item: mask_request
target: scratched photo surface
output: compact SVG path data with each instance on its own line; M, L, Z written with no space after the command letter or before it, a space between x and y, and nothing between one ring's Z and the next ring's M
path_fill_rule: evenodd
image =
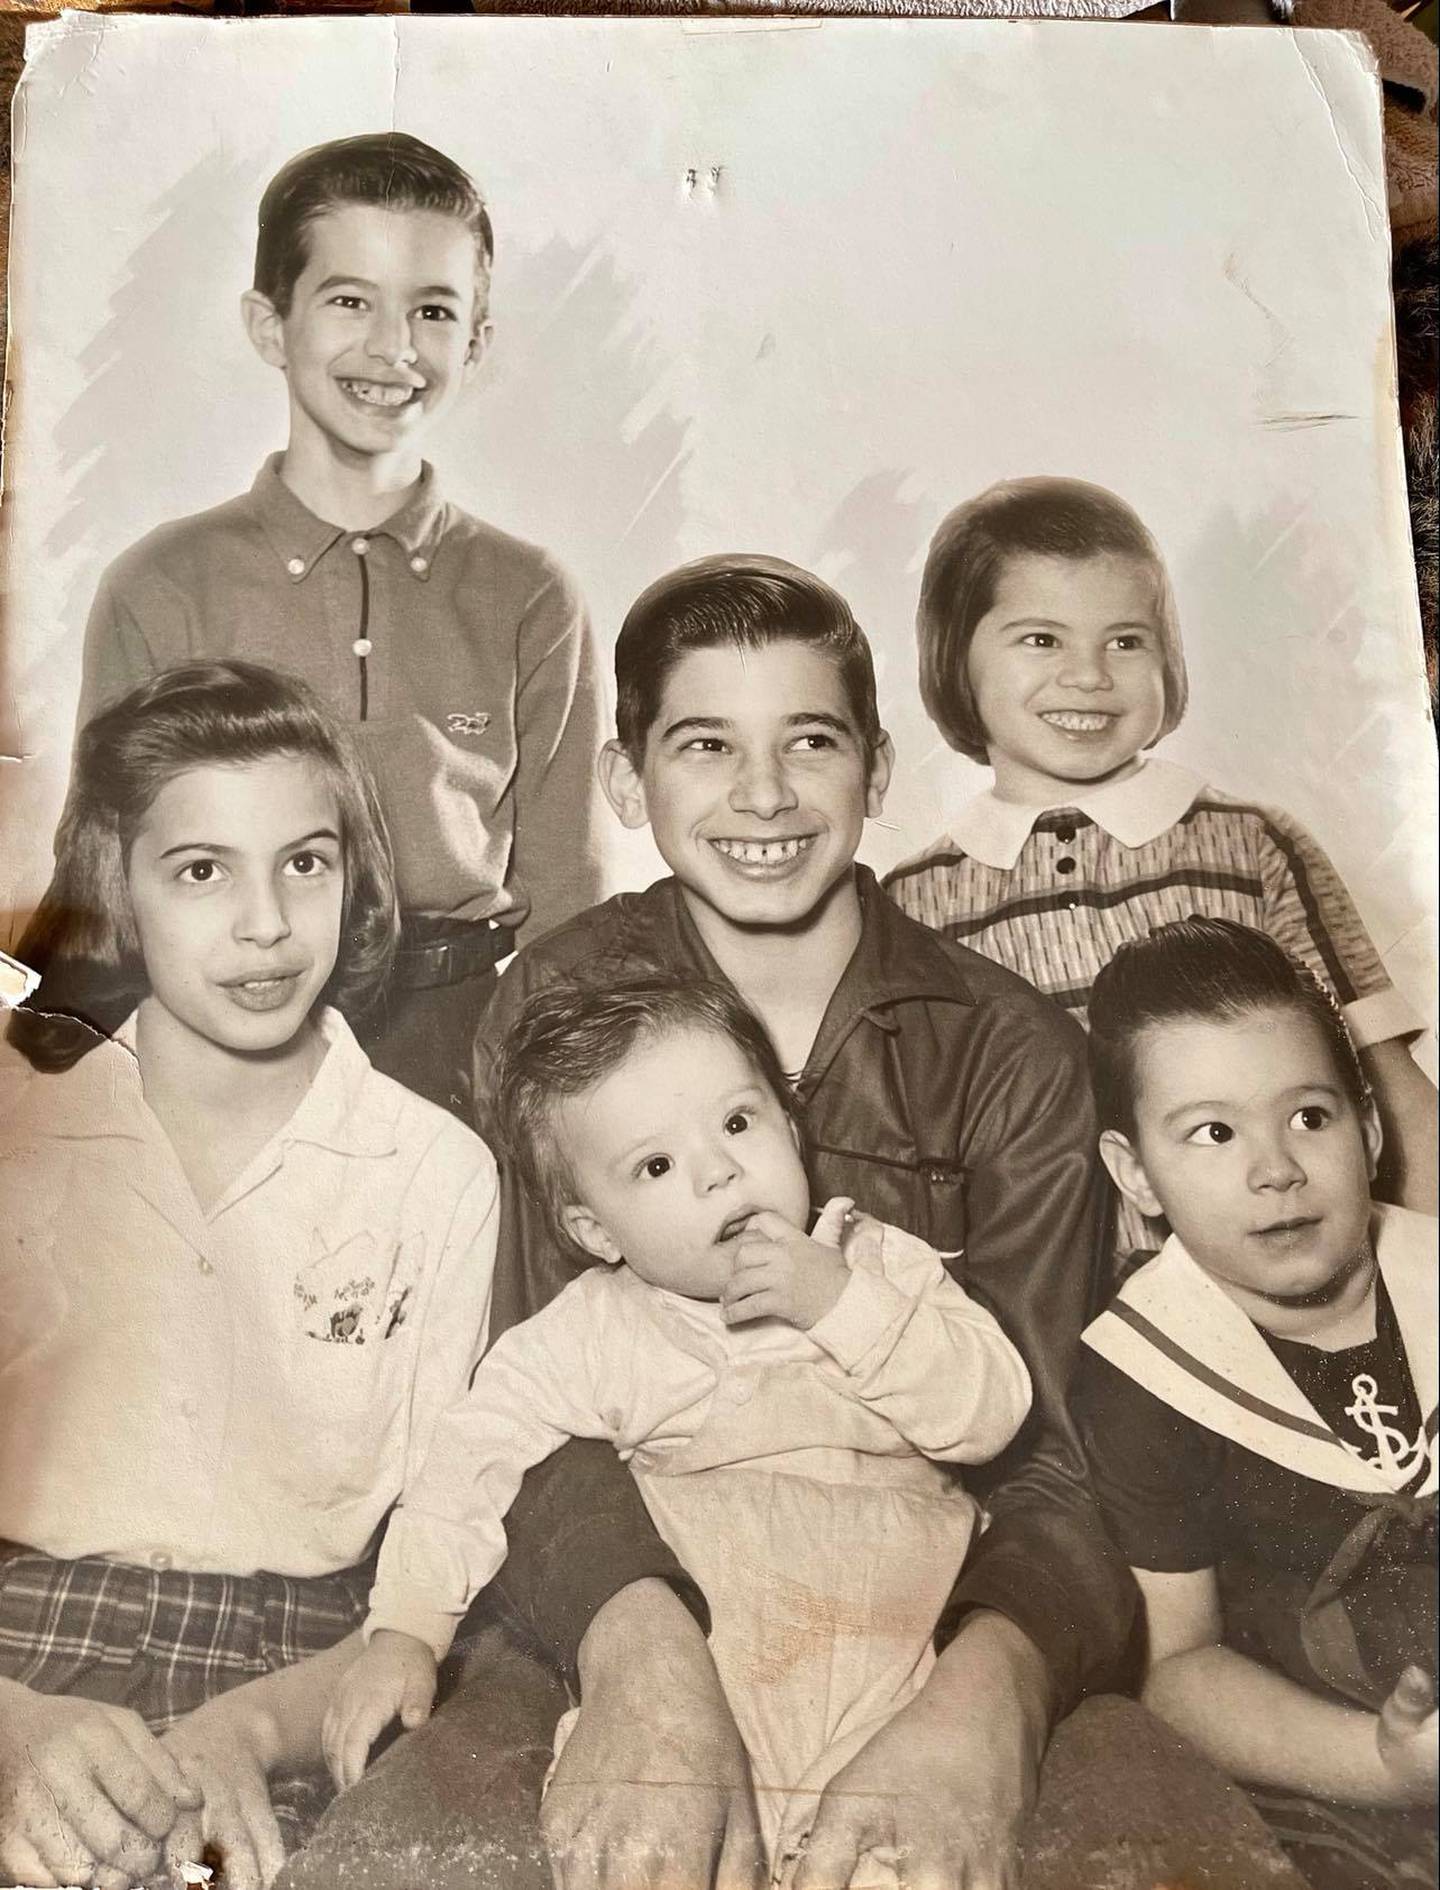
M1243 801L1286 810L1318 840L1348 888L1391 980L1425 1028L1413 1053L1433 1075L1437 956L1435 776L1397 418L1378 81L1361 41L1341 34L1188 30L1115 35L1078 25L363 19L250 24L75 15L34 32L16 104L0 691L0 945L13 948L46 885L69 766L86 620L105 569L148 531L241 494L286 436L285 384L251 347L241 320L261 191L287 158L322 141L398 129L439 147L476 179L494 220L493 341L472 383L425 447L451 502L555 556L588 603L603 673L629 605L661 573L706 554L768 553L814 571L843 593L870 639L896 772L858 857L882 875L936 841L990 775L945 745L919 699L913 624L930 535L952 506L1000 480L1045 474L1095 482L1129 502L1156 538L1172 582L1190 680L1189 708L1162 753ZM646 887L664 869L646 831L604 823L604 892Z

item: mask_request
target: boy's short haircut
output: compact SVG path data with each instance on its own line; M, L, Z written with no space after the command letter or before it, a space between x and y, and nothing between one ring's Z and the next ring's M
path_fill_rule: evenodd
M1164 718L1156 742L1181 722L1188 698L1188 682L1173 592L1158 544L1135 512L1121 498L1101 487L1074 479L1034 477L1000 482L954 509L934 533L923 572L916 624L921 695L928 715L953 749L982 764L987 761L988 741L978 715L967 662L975 629L992 607L1006 560L1028 554L1080 560L1107 554L1133 558L1149 565L1155 574L1164 681Z
M836 665L866 753L872 753L882 739L872 655L866 638L845 600L823 580L783 559L755 554L720 554L686 564L648 586L627 613L616 644L617 732L621 748L638 767L671 670L690 652L729 646L744 652L780 642L797 642L815 650Z
M791 1117L797 1120L797 1105L769 1037L760 1021L729 986L655 969L601 985L563 979L528 998L501 1045L494 1088L494 1120L528 1194L545 1207L557 1236L568 1249L580 1253L563 1223L563 1210L577 1202L573 1175L556 1132L557 1104L586 1094L617 1069L638 1049L679 1031L708 1032L734 1044Z
M470 177L452 159L407 133L387 132L337 140L305 150L288 161L268 184L260 203L253 286L283 316L288 315L294 288L308 260L308 227L319 216L350 205L367 205L389 210L426 211L455 217L471 231L476 251L476 326L485 320L494 250L493 231L486 203Z
M231 660L189 664L162 671L86 722L77 738L68 793L55 838L56 870L17 947L20 958L44 975L40 993L10 1018L9 1038L39 1070L58 1071L72 1066L102 1035L111 1035L149 989L127 886L128 858L137 830L158 793L175 777L202 767L247 765L277 757L302 759L319 769L334 792L340 818L344 890L337 961L320 999L358 1017L377 997L388 974L399 930L393 862L375 790L347 735L304 682L259 665Z
M1147 1027L1185 1020L1236 1022L1257 1011L1286 1008L1312 1019L1328 1043L1337 1077L1357 1111L1363 1112L1370 1100L1369 1088L1337 1001L1308 968L1293 958L1270 935L1231 920L1197 916L1156 927L1149 935L1123 944L1094 984L1088 1010L1090 1057L1100 1126L1135 1138L1138 1094L1137 1042Z

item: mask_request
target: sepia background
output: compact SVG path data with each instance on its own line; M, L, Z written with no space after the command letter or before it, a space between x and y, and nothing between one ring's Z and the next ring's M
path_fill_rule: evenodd
M707 551L767 550L812 566L847 593L871 635L901 767L863 856L882 870L930 841L986 775L940 745L917 701L911 631L920 560L942 512L998 477L1050 471L1101 481L1136 505L1169 555L1192 669L1193 708L1165 751L1232 791L1289 808L1317 833L1352 888L1395 979L1434 1016L1434 774L1394 404L1389 255L1375 75L1361 41L1336 35L1185 31L1120 35L1077 24L313 20L255 27L74 17L42 31L18 99L12 310L5 752L14 756L0 813L0 909L22 918L44 883L66 764L85 615L103 566L152 525L231 497L284 438L284 387L251 353L238 321L263 182L300 147L392 125L437 143L475 174L495 212L495 346L432 451L450 497L496 524L549 546L580 578L607 653L629 600L664 568ZM644 883L658 860L615 828L614 886Z

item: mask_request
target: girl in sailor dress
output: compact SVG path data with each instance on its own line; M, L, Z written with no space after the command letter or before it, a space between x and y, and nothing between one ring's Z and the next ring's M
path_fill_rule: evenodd
M1129 1202L1172 1229L1161 1251L1138 1268L1090 1329L1075 1393L1101 1509L1143 1592L1149 1638L1145 1702L1240 1780L1314 1890L1436 1885L1436 1222L1367 1198L1380 1136L1360 1068L1333 1000L1268 937L1223 920L1188 920L1124 948L1096 984L1090 1016L1105 1163Z

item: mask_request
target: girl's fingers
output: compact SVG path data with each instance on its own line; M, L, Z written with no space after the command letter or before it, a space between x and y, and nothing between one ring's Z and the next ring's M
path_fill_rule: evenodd
M406 1729L413 1729L426 1721L430 1716L434 1700L436 1688L434 1677L418 1674L410 1677L403 1690L400 1705L400 1718Z
M186 1773L167 1747L149 1731L139 1716L126 1712L116 1720L118 1729L139 1761L172 1804L171 1821L179 1809L198 1809L202 1802L201 1790Z
M834 1197L824 1205L810 1237L821 1245L839 1249L848 1217L853 1211L855 1204L853 1199L845 1197Z
M87 1875L95 1863L117 1861L128 1843L143 1844L147 1836L124 1818L104 1792L104 1776L92 1775L78 1751L54 1757L44 1782L51 1795L53 1818L31 1833L49 1868L60 1872L62 1883L75 1881L74 1865L65 1861L79 1855Z
M373 1743L394 1715L388 1701L382 1704L368 1703L352 1715L342 1737L338 1753L340 1789L345 1790L356 1784L363 1775Z
M54 1890L55 1885L78 1880L73 1875L67 1878L55 1876L35 1846L24 1833L14 1832L0 1832L0 1881L22 1883L38 1890Z
M82 1737L96 1783L123 1817L153 1842L165 1838L181 1805L194 1801L195 1796L173 1761L142 1724L133 1729L126 1720L94 1721ZM138 1742L147 1741L160 1765L146 1763L151 1756Z

